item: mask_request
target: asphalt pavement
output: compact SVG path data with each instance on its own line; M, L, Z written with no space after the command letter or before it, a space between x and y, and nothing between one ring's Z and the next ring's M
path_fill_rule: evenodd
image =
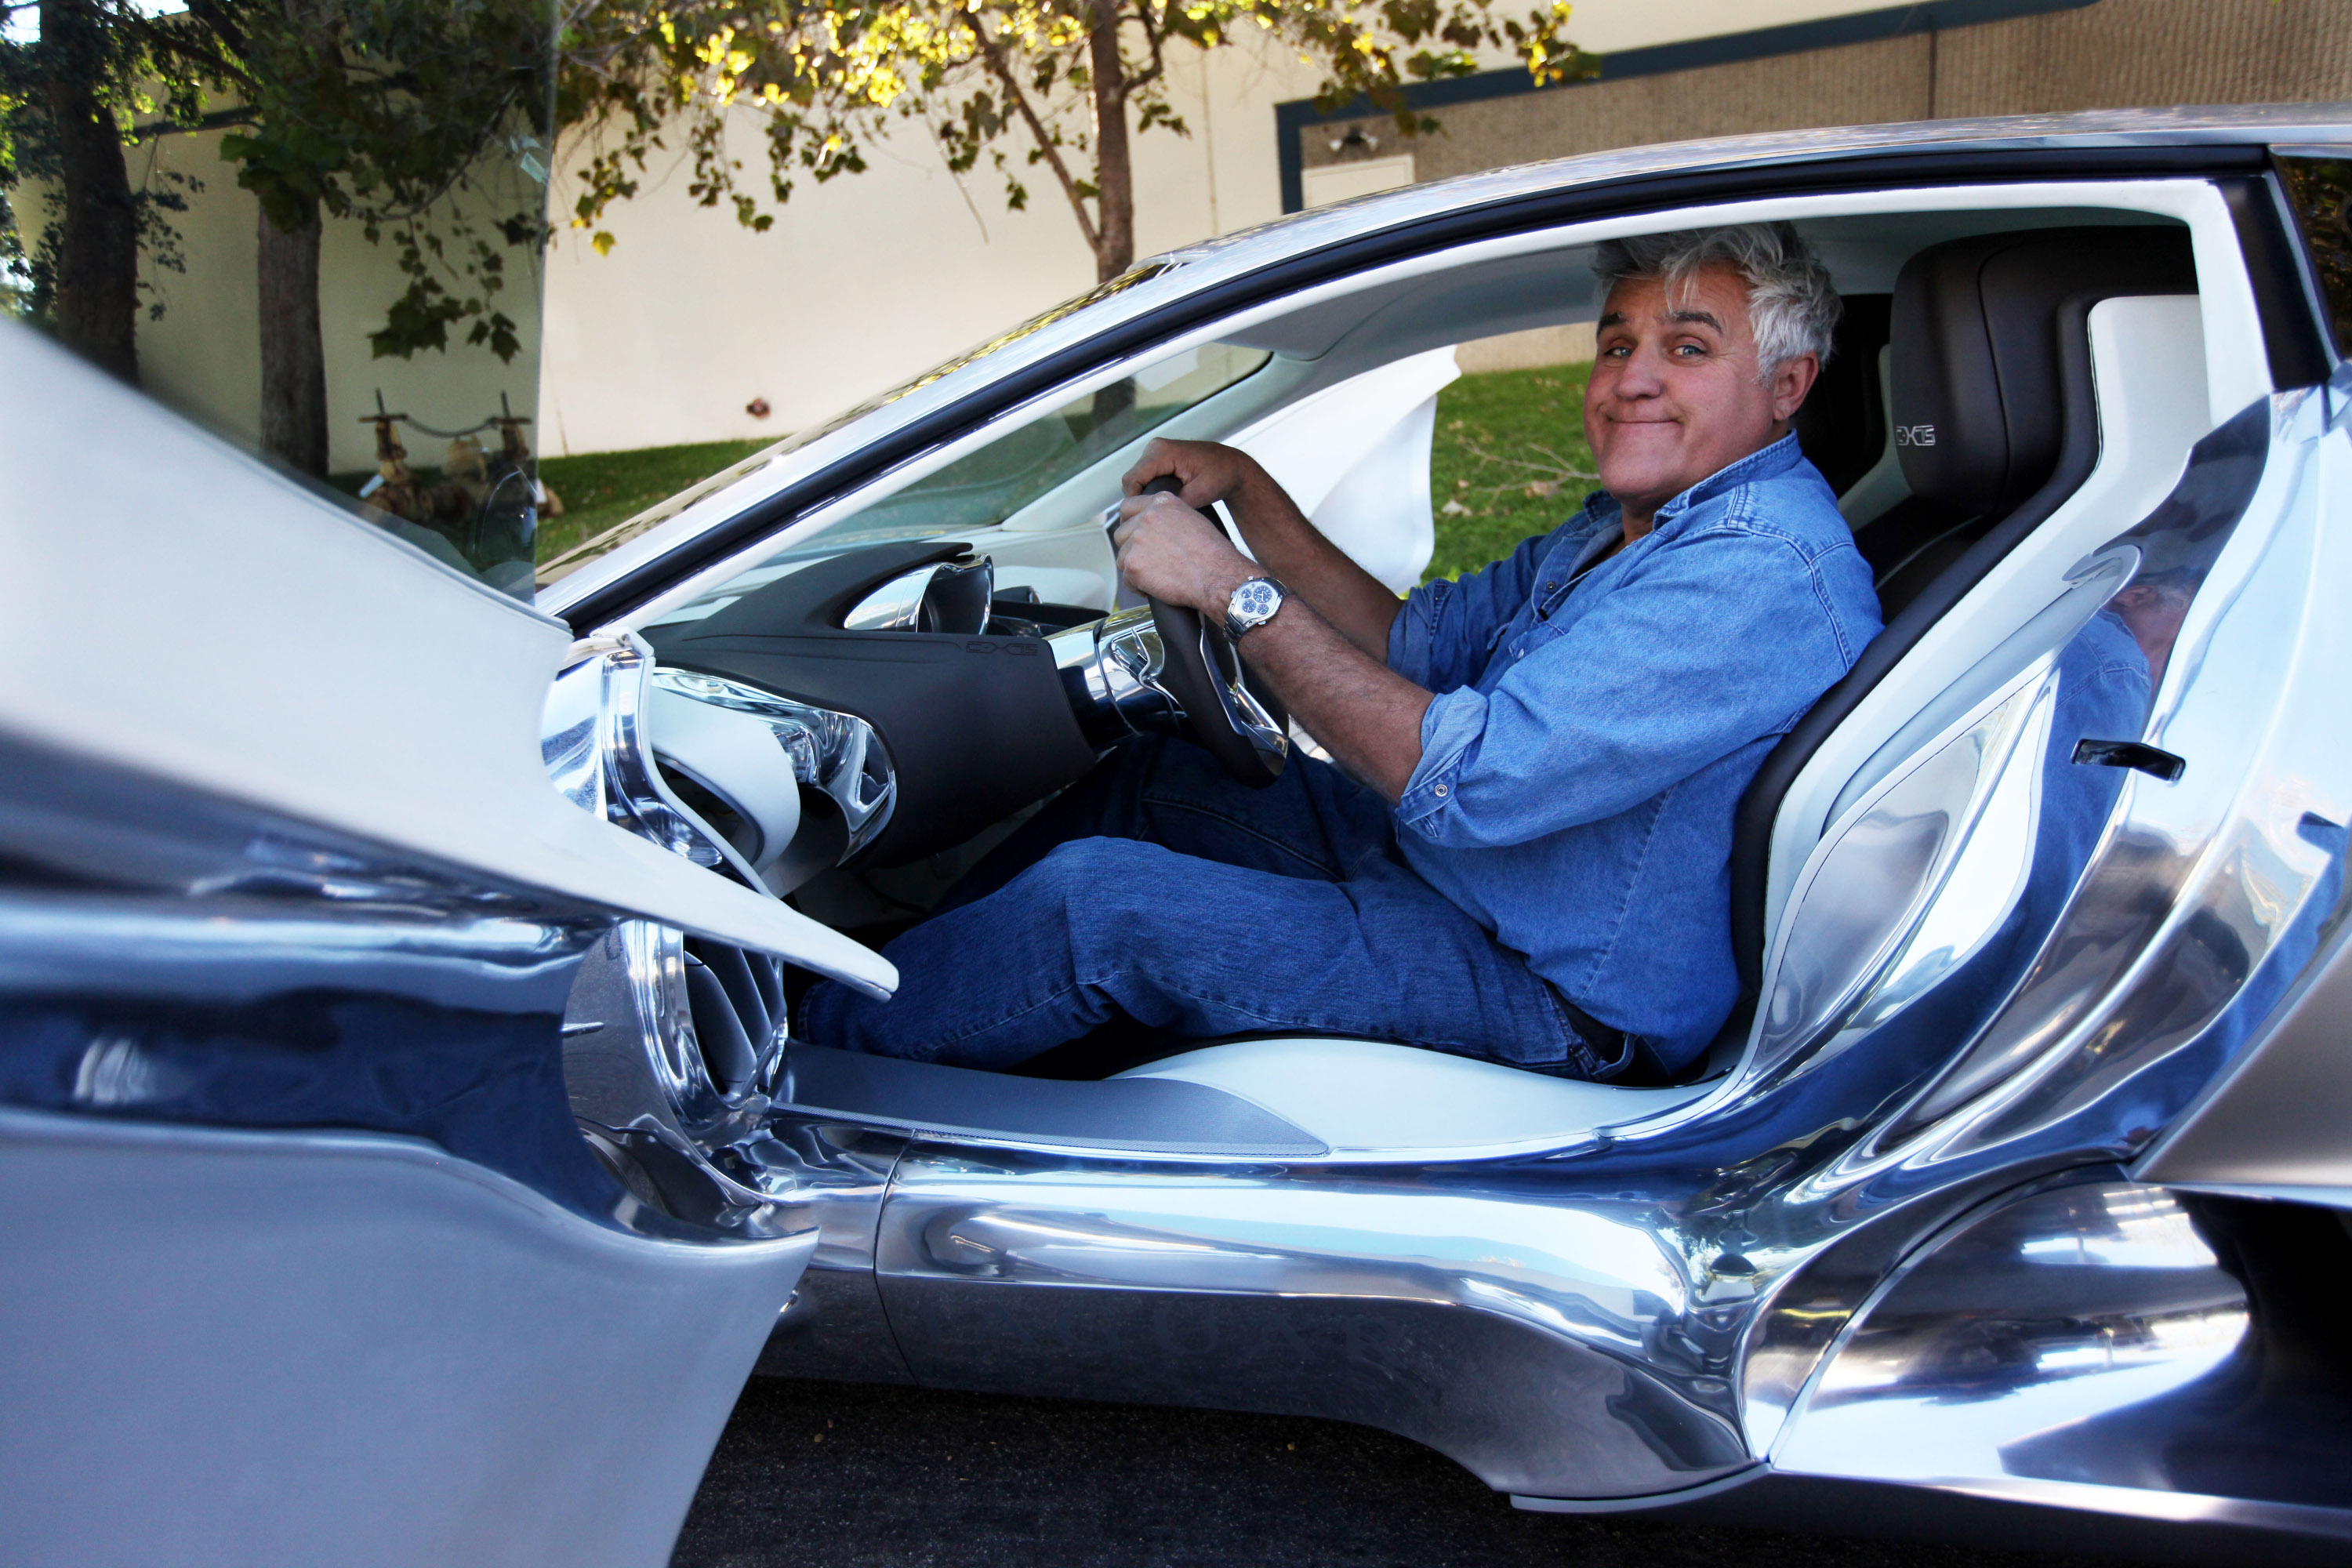
M752 1379L719 1446L674 1556L677 1568L2090 1568L2091 1559L1524 1513L1434 1451L1372 1429L1318 1420Z

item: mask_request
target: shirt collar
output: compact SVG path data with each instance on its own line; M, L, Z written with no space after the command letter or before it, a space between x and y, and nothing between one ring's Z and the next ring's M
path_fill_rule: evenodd
M1663 526L1685 510L1737 487L1760 479L1775 477L1793 468L1802 456L1797 437L1793 432L1777 441L1730 464L1692 486L1660 507L1654 521L1653 529Z

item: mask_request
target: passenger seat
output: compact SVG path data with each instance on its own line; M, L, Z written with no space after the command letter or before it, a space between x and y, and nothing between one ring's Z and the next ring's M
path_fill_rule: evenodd
M1738 809L1731 868L1733 940L1745 999L1711 1056L1718 1061L1750 1018L1762 968L1770 837L1784 794L1824 740L1949 608L2084 483L2098 462L2099 426L2087 324L2091 308L2106 298L2197 293L2189 230L2183 226L2123 225L2024 231L1948 241L1916 253L1898 274L1890 319L1891 416L1910 496L1855 531L1857 544L1873 569L1886 629L1768 756Z
M1857 542L1872 568L1888 625L1999 523L2015 537L2044 519L2087 478L2098 456L2096 410L2090 385L2086 321L2091 305L2109 297L2195 293L2195 271L2186 228L2133 226L2033 231L1969 238L1933 247L1910 258L1898 277L1890 324L1892 414L1898 455L1912 495L1857 532Z

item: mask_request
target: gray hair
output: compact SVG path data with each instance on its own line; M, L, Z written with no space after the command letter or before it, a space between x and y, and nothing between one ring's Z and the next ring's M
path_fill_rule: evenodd
M1627 279L1657 279L1671 291L1680 289L1701 268L1714 262L1728 263L1748 280L1751 326L1758 351L1759 382L1767 382L1780 363L1810 354L1824 364L1830 358L1833 330L1843 310L1828 271L1791 225L1777 222L1679 231L1603 241L1596 249L1591 267L1605 292Z

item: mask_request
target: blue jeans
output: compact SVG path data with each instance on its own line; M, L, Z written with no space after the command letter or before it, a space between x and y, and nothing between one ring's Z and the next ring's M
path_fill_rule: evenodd
M884 949L901 974L901 990L886 1004L824 983L806 997L803 1037L815 1044L970 1068L1003 1068L1121 1020L1186 1039L1285 1030L1384 1039L1566 1076L1594 1077L1609 1056L1582 1041L1542 978L1402 861L1385 802L1331 766L1297 754L1276 786L1257 792L1231 782L1198 747L1152 739L1125 744L978 864L928 918Z

